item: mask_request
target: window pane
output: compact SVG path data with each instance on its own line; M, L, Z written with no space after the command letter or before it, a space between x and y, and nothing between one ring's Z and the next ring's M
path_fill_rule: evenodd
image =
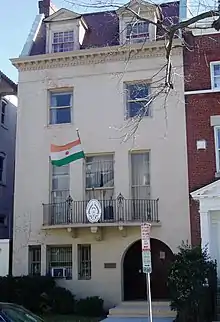
M52 183L52 190L69 190L69 176L59 176L61 177L53 178Z
M70 246L62 246L64 247L59 246L55 247L48 247L47 250L47 261L48 259L47 265L50 272L52 267L59 268L66 268L66 275L64 275L68 278L71 278L72 276L72 247Z
M114 185L114 166L113 155L107 155L105 156L98 156L90 157L86 158L86 188L94 188L109 187L113 187Z
M146 102L129 102L128 105L128 116L130 117L134 117L140 115L140 116L143 115L144 111L144 104L146 104Z
M91 245L78 245L78 273L79 279L86 280L91 279Z
M220 76L216 76L215 78L214 76L214 87L216 88L220 88Z
M142 22L138 23L138 34L146 34L148 33L148 29L149 25L147 22Z
M72 105L71 103L72 94L70 93L52 93L51 96L51 107L68 107Z
M214 76L220 76L220 64L216 64L215 66L214 64Z
M64 165L61 167L52 166L52 174L53 176L58 175L66 175L64 174L68 175L69 173L69 164L65 165Z
M127 37L129 37L132 31L132 24L128 23L130 24L127 24Z
M149 153L145 153L141 154L131 154L132 180L132 185L135 186L141 186L148 185L150 184L149 167Z
M220 129L218 129L217 132L217 149L219 149L220 151Z
M149 92L149 86L148 84L138 83L136 84L129 84L127 85L128 97L129 100L133 100L143 98L145 99L148 98Z
M58 109L50 109L50 124L56 124L71 123L71 108L62 108Z

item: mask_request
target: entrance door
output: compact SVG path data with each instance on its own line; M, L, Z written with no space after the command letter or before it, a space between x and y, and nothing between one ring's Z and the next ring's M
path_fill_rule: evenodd
M138 300L142 300L146 299L146 279L145 275L142 271L142 262L141 245L141 241L139 240L133 244L127 251L125 255L123 267L124 277L124 300L127 301Z
M173 254L171 250L166 244L159 240L155 239L151 239L151 254L152 264L151 283L151 287L152 299L158 300L169 299L169 293L167 285L167 281L169 270L170 264L172 263L174 255Z
M143 272L142 267L142 257L141 240L139 240L132 245L127 251L124 258L123 268L124 278L124 301L141 300L146 300L147 296L146 281L146 276ZM173 259L173 254L169 247L161 241L156 239L151 239L151 250L152 264L151 283L151 287L152 299L158 300L161 299L169 299L169 295L167 285L167 279L168 275L169 267Z

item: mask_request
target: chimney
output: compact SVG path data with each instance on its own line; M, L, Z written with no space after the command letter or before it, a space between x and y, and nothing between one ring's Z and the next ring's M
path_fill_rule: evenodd
M49 0L41 0L38 2L39 14L44 14L45 16L45 18L49 16L50 14L51 1Z

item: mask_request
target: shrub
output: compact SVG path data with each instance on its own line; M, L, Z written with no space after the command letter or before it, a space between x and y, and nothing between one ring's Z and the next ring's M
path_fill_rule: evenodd
M42 296L43 293L49 293L51 289L55 288L55 281L51 277L39 276L31 276L13 277L9 276L0 278L0 286L1 292L0 297L0 301L11 302L19 304L24 306L34 312L38 312L43 305L44 299Z
M175 255L174 261L171 266L168 279L168 286L170 291L171 303L171 308L177 312L177 321L183 322L210 321L214 318L217 282L216 273L216 264L210 260L206 250L203 251L200 247L190 247L189 245L183 244L179 249L179 253Z
M75 304L74 295L68 290L64 288L60 287L55 287L49 295L49 304L51 307L52 312L60 314L69 314L74 313L75 309Z
M13 277L9 276L0 278L0 301L5 302L10 302L15 303L21 305L34 312L38 313L49 312L51 311L55 313L66 314L74 312L74 297L71 292L65 289L66 288L57 287L53 278L46 276L31 276Z
M76 302L76 313L79 315L87 316L98 317L102 316L104 312L103 308L103 304L104 302L100 297L96 296L92 297L88 297L84 299L81 299Z

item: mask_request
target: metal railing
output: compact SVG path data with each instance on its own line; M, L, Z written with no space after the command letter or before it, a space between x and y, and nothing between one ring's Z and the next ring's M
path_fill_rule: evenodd
M98 223L118 223L145 222L145 221L152 222L159 222L158 213L158 199L126 199L120 194L116 199L106 200L99 200L102 210L101 217ZM89 222L86 215L86 208L89 201L74 201L70 196L65 202L57 203L43 204L43 225L56 225L79 224L88 224Z

